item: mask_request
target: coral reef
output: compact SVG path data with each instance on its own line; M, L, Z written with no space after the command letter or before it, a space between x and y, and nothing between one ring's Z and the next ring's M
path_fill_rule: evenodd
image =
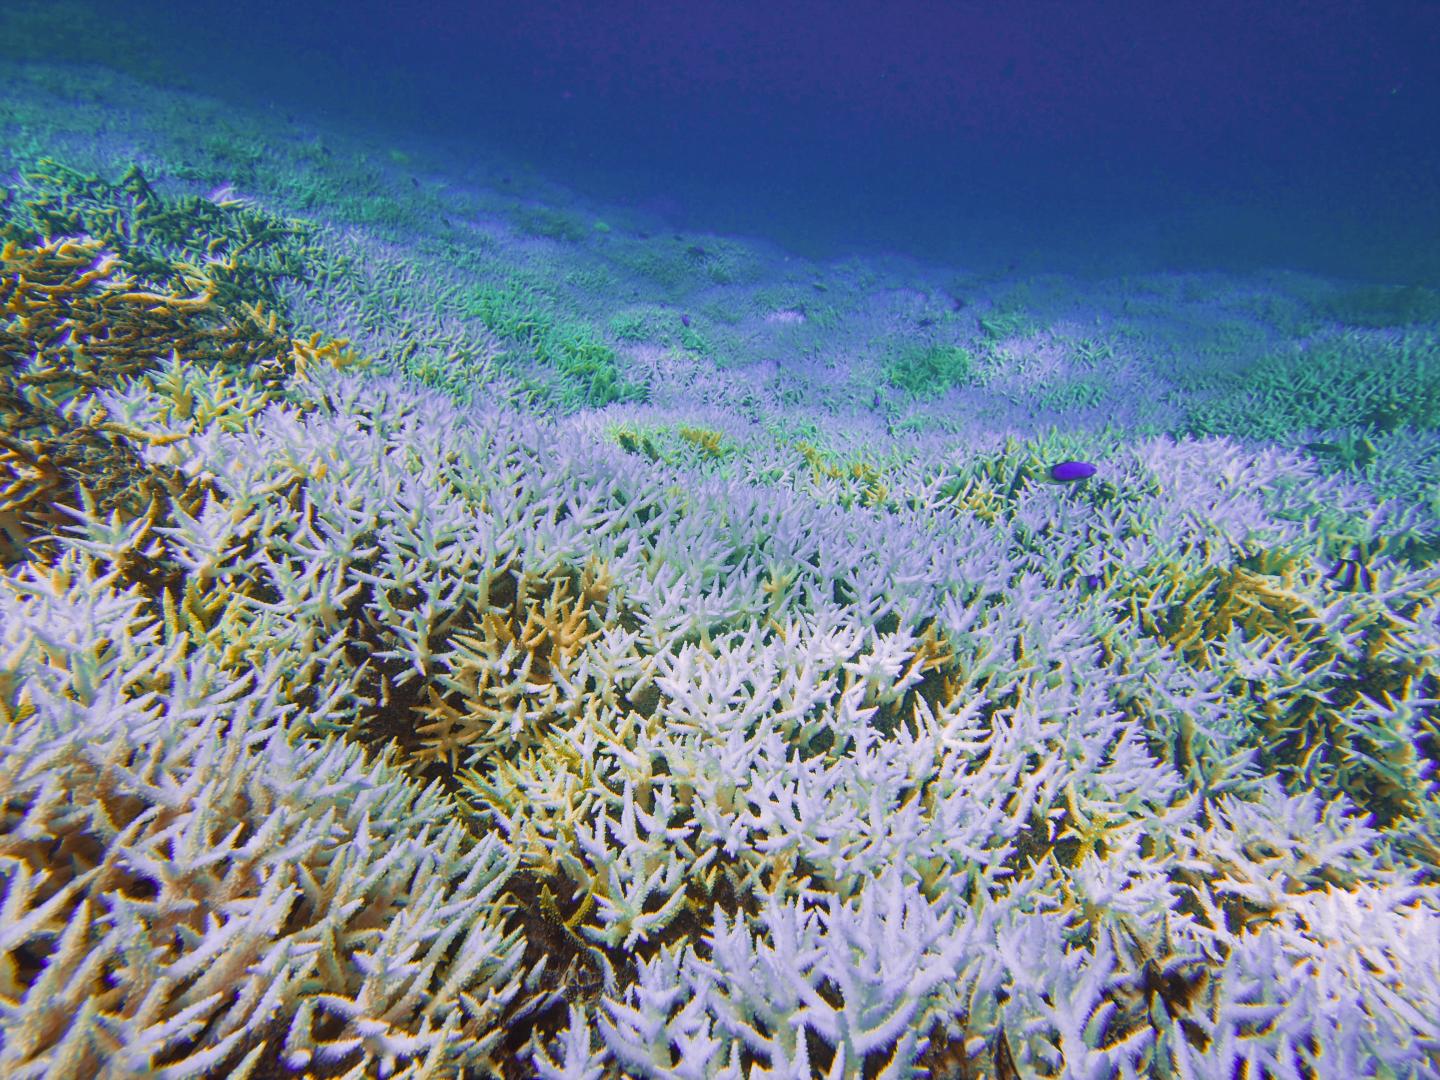
M1004 1076L1428 1076L1440 1069L1439 529L1418 501L1385 500L1299 449L1136 430L936 430L925 412L866 413L897 336L887 330L853 372L804 354L805 343L848 329L844 318L767 321L803 292L860 290L853 267L786 284L783 307L754 303L727 325L713 302L572 310L563 282L539 288L488 263L434 276L354 235L247 203L38 162L0 214L4 565L0 590L0 1072L7 1076L797 1077ZM1078 337L996 302L979 321L913 289L885 309L928 335L896 382L941 409L967 395L1066 385L1061 354L1108 379L1135 362L1123 338ZM745 290L762 256L699 238L657 249L667 288ZM514 242L606 249L628 242L573 215L533 211ZM729 349L799 345L765 381L685 344L685 318ZM1052 483L1055 463L1087 464L1083 481ZM576 268L575 290L605 281L598 264Z

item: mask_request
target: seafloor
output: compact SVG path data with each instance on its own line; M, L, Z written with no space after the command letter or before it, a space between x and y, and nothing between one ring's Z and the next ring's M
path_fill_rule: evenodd
M0 67L0 345L0 1074L7 1078L214 1077L1416 1077L1440 1075L1440 692L1440 294L1288 273L1169 273L1085 280L870 258L814 263L747 238L680 231L633 208L594 205L513 165L359 140L91 68L35 63ZM1061 461L1093 463L1089 479L1054 481Z

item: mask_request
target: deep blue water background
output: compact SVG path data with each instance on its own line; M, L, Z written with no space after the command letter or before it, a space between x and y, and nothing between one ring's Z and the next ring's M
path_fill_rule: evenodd
M1393 282L1440 283L1440 2L1262 4L1249 0L1184 4L1069 2L944 3L921 0L734 0L655 2L432 3L126 0L125 17L144 18L159 46L184 67L193 84L231 98L373 133L391 144L441 139L462 154L507 155L591 196L664 212L678 227L763 234L813 257L891 250L978 268L1084 271L1281 267Z

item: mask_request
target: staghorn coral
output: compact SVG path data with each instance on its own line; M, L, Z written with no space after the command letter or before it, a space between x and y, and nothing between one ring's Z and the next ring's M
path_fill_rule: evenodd
M1433 333L1383 334L1353 330L1316 339L1305 347L1262 358L1251 370L1215 378L1213 394L1196 402L1189 412L1188 429L1197 434L1226 433L1258 438L1286 439L1306 430L1347 427L1385 432L1406 428L1433 429L1440 423L1440 392L1436 392L1436 349Z
M262 304L273 311L279 304L279 285L304 273L306 257L314 252L307 245L309 226L294 220L284 221L252 208L222 190L211 199L195 195L169 197L156 190L138 165L131 165L116 183L43 157L24 169L24 185L7 206L0 222L0 237L30 245L44 237L89 236L114 252L125 271L163 293L181 292L202 278L210 295L224 308L239 303Z
M783 1061L902 1063L929 1052L924 1040L890 1045L883 1017L915 1037L964 1016L956 1038L1007 1049L1032 1068L1093 1059L1097 1070L1185 1055L1197 1029L1215 1046L1255 1039L1226 1024L1228 996L1202 1008L1196 967L1273 925L1179 920L1161 846L1134 862L1135 847L1202 819L1170 768L1151 758L1140 726L1117 747L1108 699L1125 681L1082 664L1087 628L1018 580L1004 608L953 599L932 631L905 624L881 631L816 587L845 577L857 592L893 577L867 572L854 550L824 547L818 519L727 556L715 546L717 514L739 524L766 510L718 487L703 518L645 492L648 481L619 470L625 457L583 465L570 446L493 418L478 419L461 440L441 404L391 382L338 377L313 366L296 385L311 412L276 403L232 431L213 423L146 456L217 486L213 509L179 519L159 535L165 554L195 579L229 583L233 599L204 611L177 601L169 635L192 633L234 680L268 654L288 658L271 676L279 700L310 699L305 727L361 732L406 700L415 766L426 765L417 683L455 694L440 675L507 656L510 672L544 671L556 688L596 687L573 708L548 711L529 742L484 739L462 748L476 764L460 790L478 794L470 828L495 824L520 861L513 895L566 927L548 949L568 971L597 973L586 998L609 1018L598 1030L607 1054L644 1073L631 1048L642 1030L651 1072L700 1067L698 1061ZM778 901L804 919L812 896L859 904L874 882L902 867L915 903L967 916L964 933L941 951L967 997L918 984L899 1012L883 977L867 1000L842 948L797 989L810 1034L786 1047L771 1038L790 1005L727 981L728 1005L681 1010L652 997L677 977L700 994L712 969L745 970L699 935L716 906L748 920ZM1062 977L980 963L996 947L1049 951L1040 927L1053 927L1059 953L1074 956ZM103 398L140 428L175 424L168 402L141 379ZM1218 911L1236 870L1190 856L1194 886ZM748 582L757 606L704 600L724 580ZM726 619L813 612L768 629L722 629ZM788 602L764 601L765 565L786 567ZM1156 1002L1193 1025L1146 1034ZM1308 879L1312 891L1385 877L1362 862L1357 877ZM1106 1021L1058 1012L1061 1000L1105 1010ZM845 1023L821 1020L820 1002L857 1009ZM1151 990L1138 989L1122 969L1156 970ZM550 932L530 923L528 965ZM543 494L516 478L564 477L569 475ZM531 1051L555 1058L539 1027ZM1164 668L1155 674L1174 696L1182 688ZM663 959L693 947L693 967Z
M521 993L518 937L503 930L497 896L514 863L494 838L474 843L433 788L423 790L387 763L337 741L298 742L277 674L283 660L236 680L210 646L164 629L151 604L87 556L71 552L49 569L26 567L1 582L10 714L24 717L4 730L0 855L6 883L0 1066L7 1076L251 1075L267 1061L374 1069L381 1075L432 1075L441 1064L488 1061L500 1037L496 1021Z
M643 399L644 387L627 382L620 372L614 350L597 337L592 329L584 324L558 319L546 299L517 279L500 286L485 286L477 289L466 305L466 314L481 321L485 326L503 340L512 341L526 348L543 368L554 370L558 386L552 393L568 408L602 406L610 402Z
M273 278L298 271L294 262L265 260L279 244L268 220L251 211L205 203L209 214L196 214L198 202L167 203L134 168L117 186L44 160L45 171L30 175L28 197L10 201L1 215L0 306L5 318L0 328L0 417L5 489L0 511L7 562L26 556L32 543L66 520L55 507L61 499L79 500L81 488L103 508L134 519L164 496L158 483L176 495L175 478L139 465L131 442L135 435L104 411L80 407L89 394L155 368L169 356L168 383L157 388L171 396L177 413L188 419L198 392L212 401L204 420L253 414L276 390L292 367L290 342L274 312ZM176 382L181 364L205 369L217 384L203 388Z
M1108 964L1155 965L1157 983L1142 994L1116 974L1093 984L1114 1019L1067 1037L1060 1015L1009 1045L1022 1062L1069 1061L1108 1030L1128 1032L1138 1055L1181 1054L1172 1035L1141 1032L1158 999L1179 1016L1205 959L1262 926L1191 926L1188 946L1154 938L1182 901L1174 885L1150 886L1146 922L1115 900L1136 886L1102 884L1141 846L1152 879L1162 882L1167 851L1155 839L1203 818L1174 769L1209 777L1255 799L1260 789L1228 777L1222 764L1246 746L1244 729L1224 730L1222 681L1191 686L1207 670L1148 662L1134 641L1112 637L1113 657L1089 628L1016 570L1002 607L952 597L930 629L902 622L887 630L832 594L839 579L863 596L894 575L845 561L858 552L825 546L818 502L808 520L752 549L716 547L717 521L767 520L729 485L695 491L706 513L630 490L646 482L611 463L489 416L458 438L429 418L442 407L394 384L338 381L317 370L302 393L324 406L306 420L283 408L257 416L256 438L209 430L188 445L156 449L186 471L215 472L228 498L247 504L280 483L301 485L267 537L254 586L290 589L283 647L303 659L336 635L357 634L382 667L372 674L334 647L308 671L328 684L353 676L360 712L343 726L363 733L368 713L385 720L417 765L446 772L468 759L457 790L517 848L529 877L521 895L565 930L550 946L568 967L593 970L595 991L621 993L628 976L700 932L706 910L752 910L767 898L850 897L888 867L903 866L931 904L1071 906L1058 925L1081 974L1113 925ZM433 714L412 691L420 682L480 709L490 686L515 688L483 705L477 739L442 755L421 732ZM1026 1008L1064 999L1060 988L1038 989L997 1013L984 1003L1013 977L997 971L979 982L967 1013L976 1031L1027 1031ZM756 603L706 600L724 582L748 582ZM605 586L585 597L583 559L604 558ZM837 1050L818 1028L806 1053L833 1063ZM1169 703L1191 700L1212 712L1185 712L1167 736ZM388 599L376 621L346 588ZM1195 879L1208 897L1226 892L1218 868ZM328 527L308 506L342 512L349 528ZM1123 689L1149 663L1147 697ZM509 712L517 738L503 739L495 723ZM249 636L275 622L256 606ZM760 1054L743 1039L723 1056ZM546 494L515 480L550 477ZM1127 736L1115 742L1118 717L1129 716ZM445 674L472 670L473 686ZM766 611L774 625L745 625Z
M83 415L75 403L87 391L145 368L159 350L183 344L183 336L177 331L190 297L175 297L179 310L160 297L134 293L131 282L113 280L113 265L97 242L57 240L29 249L7 240L0 257L7 274L0 290L7 319L0 331L5 367L0 373L0 407L3 411L4 500L0 513L8 541L5 553L7 563L25 557L33 540L63 521L55 506L61 497L74 497L81 480L105 506L136 516L155 494L133 485L144 474L124 433L103 411Z
M468 759L488 756L501 747L527 750L541 731L574 707L577 663L584 646L598 636L603 613L592 615L590 606L605 596L604 582L591 572L573 603L568 600L568 581L556 579L544 599L516 595L516 614L507 620L489 612L482 636L455 634L452 647L439 658L446 670L427 689L429 701L416 709L425 722L415 728L421 744L415 755L420 762L445 761L453 772L462 751ZM460 708L447 702L441 688L460 701Z
M939 1075L1427 1075L1437 1067L1435 695L1440 599L1407 519L1315 480L1304 460L1224 442L1054 436L877 447L829 429L673 428L688 456L606 442L607 418L546 419L460 401L359 367L345 341L307 334L185 268L183 233L144 254L164 263L142 284L121 250L104 276L58 236L19 238L8 251L77 310L160 327L187 349L91 360L92 382L46 382L14 395L52 424L99 431L148 501L109 498L87 465L45 492L26 538L35 556L3 580L0 1036L15 1074L306 1075ZM74 212L134 223L154 196L131 183L86 188ZM9 324L17 354L62 355L62 308ZM1105 460L1104 481L1064 489L1042 482L1048 461ZM367 279L384 299L413 269L318 282L349 303ZM277 294L303 311L328 311L297 277ZM1330 518L1293 512L1308 499L1335 503ZM1337 579L1331 564L1341 551L1359 566Z

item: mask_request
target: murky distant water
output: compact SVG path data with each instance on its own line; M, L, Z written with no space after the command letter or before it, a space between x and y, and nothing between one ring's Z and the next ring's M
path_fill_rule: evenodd
M1095 5L894 3L673 3L662 5L431 3L184 4L148 1L118 7L142 12L148 44L206 87L375 129L444 136L460 151L502 148L596 197L668 204L678 225L767 235L806 254L827 255L862 247L965 262L1071 271L1282 267L1388 281L1440 280L1440 5L1316 3L1281 11L1236 0L1195 10L1136 4Z

